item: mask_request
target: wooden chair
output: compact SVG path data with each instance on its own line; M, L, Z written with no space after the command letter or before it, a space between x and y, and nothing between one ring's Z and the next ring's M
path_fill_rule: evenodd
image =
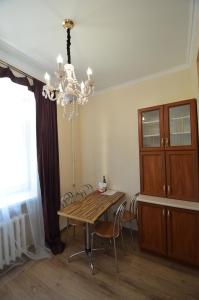
M114 218L114 222L104 221L100 222L95 225L94 232L91 233L91 258L93 261L93 249L94 237L95 235L101 238L108 239L110 240L110 243L113 239L114 250L115 260L116 271L118 271L118 261L117 257L116 240L120 235L122 239L122 244L123 242L122 228L122 224L121 220L126 206L127 201L123 201L120 205L117 210Z
M75 198L72 192L68 192L64 194L61 198L61 208L63 208L75 201ZM67 230L67 231L69 235L69 228L72 227L73 227L73 236L75 236L76 227L78 226L82 226L83 224L83 223L77 220L71 219L67 219L67 228L66 226Z
M137 194L136 194L130 198L130 204L128 209L125 209L121 220L124 227L125 224L132 223L135 219L137 222L137 198L139 194L138 192ZM133 233L133 229L131 227L131 232L132 240L134 241Z

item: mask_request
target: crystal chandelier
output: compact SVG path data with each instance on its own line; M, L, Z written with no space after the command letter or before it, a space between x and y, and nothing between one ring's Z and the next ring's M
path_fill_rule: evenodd
M83 105L88 102L88 97L93 93L94 87L94 82L92 78L92 71L89 67L87 70L87 79L84 83L83 80L80 85L76 78L74 67L71 63L71 55L70 51L71 39L70 31L74 26L74 22L69 19L64 19L62 26L66 29L67 33L67 64L63 65L63 59L60 54L57 58L58 70L55 72L56 80L55 86L51 85L50 79L50 75L46 72L44 77L47 85L43 86L42 94L46 99L48 98L53 101L57 101L57 103L64 107L64 116L70 120L74 117L78 115L78 105Z

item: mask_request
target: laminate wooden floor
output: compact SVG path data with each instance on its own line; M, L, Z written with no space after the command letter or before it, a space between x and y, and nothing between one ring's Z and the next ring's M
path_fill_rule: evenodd
M109 250L108 253L99 253L95 256L96 272L95 276L91 275L88 263L84 256L75 258L72 262L67 263L67 256L71 253L79 250L83 244L83 232L78 232L74 240L71 232L70 239L64 253L51 258L36 262L29 261L25 265L16 268L0 278L0 300L42 300L87 299L101 300L106 299L155 299L184 299L188 300L199 299L199 270L194 268L178 264L170 261L166 259L157 257L146 253L140 252L136 242L133 248L128 231L125 235L126 256L121 249L121 245L118 241L119 255L119 267L120 271L118 274L115 272L113 251ZM63 240L66 240L66 233L63 233Z

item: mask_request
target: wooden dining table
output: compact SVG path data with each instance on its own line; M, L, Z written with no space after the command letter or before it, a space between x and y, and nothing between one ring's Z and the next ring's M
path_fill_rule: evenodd
M71 219L81 221L86 224L85 227L85 249L76 253L72 254L69 259L77 255L84 253L87 255L89 255L91 251L91 242L90 235L91 225L95 223L109 208L118 202L126 195L122 192L117 191L110 193L109 191L109 195L96 191L86 196L83 200L75 201L58 211L58 215ZM92 262L91 267L92 269Z

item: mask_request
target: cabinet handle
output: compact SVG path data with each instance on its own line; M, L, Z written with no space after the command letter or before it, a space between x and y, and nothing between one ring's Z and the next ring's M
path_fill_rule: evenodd
M162 136L161 141L161 146L164 147L164 138Z
M168 147L168 138L169 137L165 138L165 147Z
M167 216L170 217L170 211L168 209L167 214Z
M170 194L171 190L170 185L168 185L167 188L168 196Z
M164 208L162 212L163 216L165 216L165 210Z
M163 186L163 191L165 194L166 187L165 183Z

